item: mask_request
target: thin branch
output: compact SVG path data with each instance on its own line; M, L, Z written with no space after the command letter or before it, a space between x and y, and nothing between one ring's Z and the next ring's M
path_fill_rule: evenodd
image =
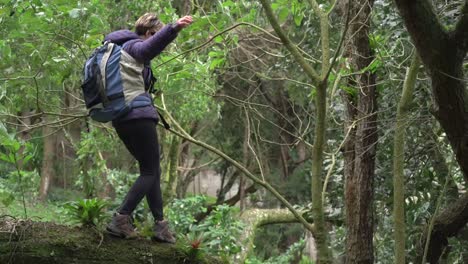
M317 86L321 81L320 77L315 70L305 59L301 54L299 50L296 45L292 43L292 41L288 38L284 32L276 19L269 1L267 0L260 0L265 10L267 17L276 33L293 56L300 65L311 80Z
M332 62L331 62L326 74L325 75L323 81L326 81L328 78L337 60L339 54L343 45L344 41L345 40L347 31L349 27L350 9L351 0L348 0L348 5L345 22L344 29L337 48L333 57L333 58Z

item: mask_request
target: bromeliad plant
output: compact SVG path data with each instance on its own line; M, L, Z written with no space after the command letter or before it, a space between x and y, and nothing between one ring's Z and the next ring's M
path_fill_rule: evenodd
M82 226L86 226L91 227L98 226L106 220L109 217L103 209L109 205L108 201L97 198L91 199L84 199L64 204L65 212L70 222L75 223L81 224Z
M186 243L183 244L186 250L188 255L191 260L195 260L202 257L204 253L208 251L208 249L205 244L204 237L204 233L202 232L198 232L194 230L191 230L188 234L184 235L183 239Z

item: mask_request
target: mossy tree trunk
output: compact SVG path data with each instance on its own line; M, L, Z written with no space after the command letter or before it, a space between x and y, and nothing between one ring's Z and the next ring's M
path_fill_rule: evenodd
M141 263L156 264L205 263L216 264L224 262L209 256L191 254L190 250L185 248L182 241L175 245L153 242L142 237L135 240L126 240L110 236L106 234L99 234L95 229L63 226L50 223L38 223L29 221L7 219L3 218L0 222L0 263L29 264L58 264L64 263L87 264L102 264L106 263L113 264Z
M416 52L414 52L411 64L408 69L403 87L402 95L398 104L394 139L393 172L394 204L393 203L394 210L393 214L394 218L395 257L395 263L401 264L405 264L405 246L406 236L405 231L406 227L405 222L405 198L404 191L405 187L404 167L405 132L408 120L408 115L413 96L413 92L418 71L420 65L418 56Z
M258 229L264 226L275 224L298 223L297 219L289 210L285 209L249 209L244 211L241 217L242 220L246 225L243 231L242 236L240 240L245 247L241 255L241 259L240 263L243 263L253 249L256 233Z

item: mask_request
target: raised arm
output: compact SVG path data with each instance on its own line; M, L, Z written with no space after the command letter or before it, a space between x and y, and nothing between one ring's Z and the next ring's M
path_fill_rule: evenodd
M142 61L147 61L151 60L156 56L162 52L166 47L169 44L176 38L179 31L184 28L191 24L193 20L191 16L186 16L181 18L174 24L169 24L165 26L160 30L155 33L150 37L145 40L136 42L129 45L125 48L127 52L131 55L136 59Z
M177 37L178 29L177 25L168 24L149 38L145 40L136 42L129 45L124 49L137 60L142 61L147 61L151 60L163 51L166 47L169 44Z

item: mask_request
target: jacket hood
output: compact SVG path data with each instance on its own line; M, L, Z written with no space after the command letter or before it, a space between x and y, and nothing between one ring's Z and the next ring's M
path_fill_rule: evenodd
M121 45L130 40L137 39L141 38L134 32L129 30L119 30L110 33L105 37L104 41L109 41L116 44Z

